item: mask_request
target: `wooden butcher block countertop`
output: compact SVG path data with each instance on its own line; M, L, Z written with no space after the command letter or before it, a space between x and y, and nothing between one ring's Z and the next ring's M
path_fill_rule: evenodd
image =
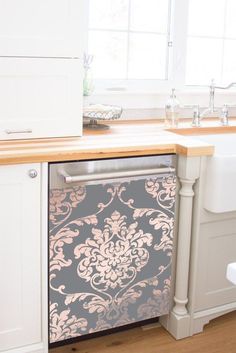
M190 156L212 155L214 152L214 147L197 139L196 137L182 136L170 131L166 131L160 123L151 121L144 122L125 122L117 124L111 124L110 130L98 132L85 131L83 137L26 140L10 141L0 141L0 164L8 164L65 161L74 160L97 159L118 157L151 155L162 154L180 154Z

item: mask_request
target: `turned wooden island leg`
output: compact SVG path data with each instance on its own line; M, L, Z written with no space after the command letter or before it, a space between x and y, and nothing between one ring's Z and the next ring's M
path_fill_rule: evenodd
M179 200L179 208L178 212L179 216L177 236L178 237L177 244L176 258L175 279L174 306L170 314L166 317L160 320L162 325L177 339L184 338L190 336L190 315L187 308L188 298L189 279L190 259L191 238L192 228L192 218L194 193L193 189L194 185L200 174L200 157L191 157L179 156L178 161L178 175L180 183Z
M190 255L191 235L192 219L193 197L194 197L193 186L196 179L189 180L180 178L181 188L179 193L180 197L179 212L179 218L178 241L177 259L176 268L176 279L175 294L174 298L175 304L173 311L176 315L183 316L188 313L186 306L188 302L188 288L189 266Z

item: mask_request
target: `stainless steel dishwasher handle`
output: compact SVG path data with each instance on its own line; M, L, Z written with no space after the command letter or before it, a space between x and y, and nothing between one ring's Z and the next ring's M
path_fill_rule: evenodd
M136 170L122 171L105 173L96 173L89 175L77 175L73 176L69 175L66 171L62 170L59 170L59 174L63 179L66 184L69 184L77 182L86 182L102 180L121 178L152 175L165 174L171 173L171 174L175 173L175 168L171 167L161 167L159 168L155 168L140 170Z

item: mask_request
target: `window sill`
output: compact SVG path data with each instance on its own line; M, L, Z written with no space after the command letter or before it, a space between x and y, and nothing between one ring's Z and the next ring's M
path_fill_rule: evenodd
M170 92L164 91L160 92L154 91L95 91L92 96L85 97L85 104L98 103L116 105L122 106L124 110L125 109L164 109L167 99L169 98ZM209 89L197 89L192 89L177 91L177 96L182 106L187 105L199 105L202 107L207 107L209 103ZM221 107L222 105L227 104L231 105L236 103L236 90L226 91L221 91L217 90L215 98L215 106Z

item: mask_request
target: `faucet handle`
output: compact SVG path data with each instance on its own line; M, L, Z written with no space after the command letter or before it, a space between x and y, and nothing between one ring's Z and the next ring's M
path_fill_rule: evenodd
M200 106L198 105L193 106L194 110L193 111L193 115L192 126L195 127L200 127L201 125L200 120L201 122Z
M220 122L221 126L228 126L229 124L229 108L235 108L236 106L236 104L224 104L221 110L220 118Z
M230 107L226 104L224 104L221 110L220 117L220 125L223 126L228 126L229 124L229 111L228 107Z
M192 105L184 105L184 108L193 109L193 113L192 126L195 127L200 127L201 124L200 123L201 119L200 106L196 104Z

